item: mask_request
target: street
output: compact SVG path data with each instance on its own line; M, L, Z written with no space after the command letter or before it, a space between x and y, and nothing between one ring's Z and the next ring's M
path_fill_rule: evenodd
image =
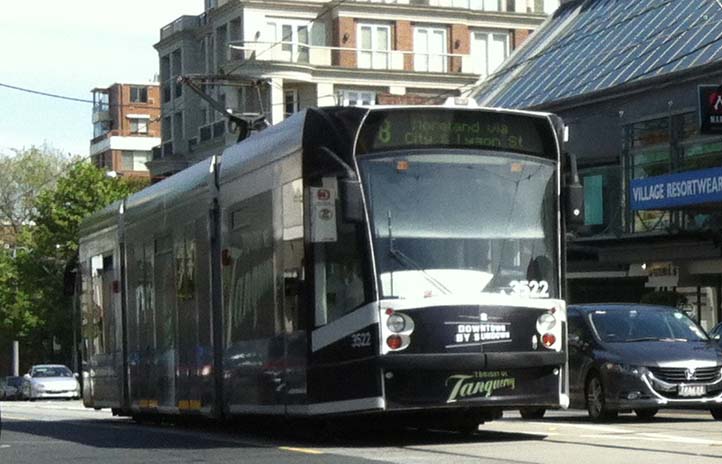
M504 419L482 425L478 434L466 435L443 431L400 430L396 432L366 432L355 435L348 432L337 435L311 432L295 433L291 430L270 432L229 425L139 425L126 418L113 418L109 411L86 410L79 401L64 402L2 402L3 431L0 440L0 462L4 464L96 462L111 463L222 463L233 462L256 463L361 463L378 462L401 463L557 463L572 460L587 464L602 463L715 463L722 459L722 424L713 421L707 412L683 411L663 411L652 421L641 421L632 415L623 415L616 421L604 424L591 424L583 410L549 412L547 419L536 421L521 421L517 413L507 412Z

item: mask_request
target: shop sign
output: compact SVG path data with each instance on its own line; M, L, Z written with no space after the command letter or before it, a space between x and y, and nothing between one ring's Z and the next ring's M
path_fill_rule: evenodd
M719 86L711 85L698 86L699 102L700 124L700 132L703 134L722 134L722 85Z
M722 202L722 167L645 178L632 180L630 191L630 205L632 211L665 209L698 204Z

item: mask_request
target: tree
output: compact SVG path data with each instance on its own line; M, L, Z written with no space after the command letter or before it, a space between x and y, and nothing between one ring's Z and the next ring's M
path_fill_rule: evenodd
M73 340L73 307L72 296L67 290L68 275L77 265L79 227L82 220L89 215L143 187L148 183L132 179L108 177L104 171L84 161L75 161L53 186L42 191L35 199L30 217L31 226L21 232L19 240L23 247L14 259L17 275L14 301L9 306L10 310L0 310L8 314L16 314L25 318L22 327L5 327L19 335L26 360L69 362ZM55 349L58 344L61 348L60 353ZM0 317L0 325L4 319L9 317Z
M13 238L18 235L33 215L36 196L43 191L53 188L55 183L70 161L67 156L63 155L60 151L47 145L39 147L32 146L28 149L14 150L12 155L0 154L0 223L9 228Z

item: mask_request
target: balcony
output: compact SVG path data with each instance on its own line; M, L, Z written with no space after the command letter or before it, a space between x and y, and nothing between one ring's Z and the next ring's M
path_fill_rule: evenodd
M200 18L197 16L190 16L186 15L180 17L171 23L161 28L161 41L179 32L186 30L189 30L200 27Z
M253 59L261 61L289 63L316 66L338 66L356 69L433 72L473 73L473 56L466 54L457 54L451 53L431 55L413 51L389 50L373 50L345 47L317 46L287 42L248 41L244 42L234 42L228 45L228 61L240 61ZM343 63L357 63L353 66L348 66Z

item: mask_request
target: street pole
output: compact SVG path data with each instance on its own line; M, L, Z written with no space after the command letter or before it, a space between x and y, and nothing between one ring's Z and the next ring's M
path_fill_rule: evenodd
M19 376L19 341L15 340L13 342L13 367L12 365L13 372L13 376Z

